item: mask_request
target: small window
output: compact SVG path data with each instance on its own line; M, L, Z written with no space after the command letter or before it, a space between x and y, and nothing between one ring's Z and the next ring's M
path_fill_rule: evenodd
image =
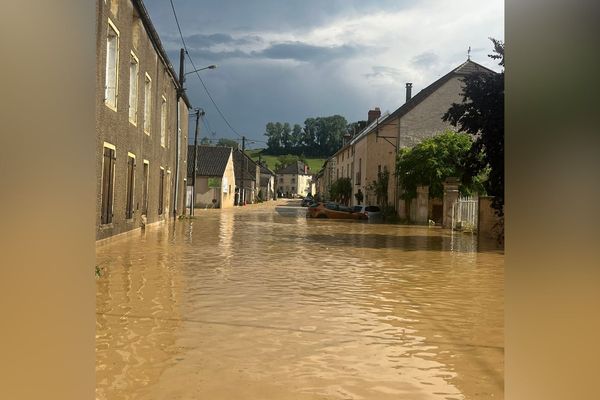
M112 222L113 216L114 181L116 155L115 146L105 143L103 150L102 182L101 191L101 224L108 224Z
M161 120L160 139L160 143L162 147L166 147L166 135L167 113L167 102L166 98L162 95L161 112Z
M126 198L126 219L132 219L134 210L134 194L135 172L135 155L128 153L127 170L127 175Z
M139 61L135 55L131 52L130 65L130 76L129 99L129 121L136 126L137 122L138 100Z
M116 110L117 106L118 80L118 69L119 47L119 32L109 19L107 33L106 73L105 82L105 93L104 97L106 105L115 110Z
M144 91L144 130L146 134L150 135L151 127L151 122L152 100L152 81L149 75L146 72L145 76Z
M160 167L159 184L158 208L158 215L162 215L164 211L164 193L165 175L165 171L163 167Z
M143 215L147 215L148 205L148 197L149 175L149 162L148 160L144 160L143 167L143 179L142 202L142 213Z

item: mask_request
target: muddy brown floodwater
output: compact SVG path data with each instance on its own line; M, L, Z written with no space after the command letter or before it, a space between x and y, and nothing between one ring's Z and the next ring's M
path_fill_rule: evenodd
M104 269L97 281L97 399L211 399L503 399L503 304L504 254L496 250L478 250L474 236L455 234L436 228L373 224L352 221L306 220L304 209L285 206L279 201L280 206L198 211L196 219L156 228L97 247L97 262Z

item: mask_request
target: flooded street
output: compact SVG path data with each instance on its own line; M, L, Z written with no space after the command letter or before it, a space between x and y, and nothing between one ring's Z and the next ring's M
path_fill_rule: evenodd
M424 399L503 399L504 350L503 319L504 254L494 250L477 251L475 237L427 227L411 227L343 221L305 219L305 209L285 206L281 200L276 208L271 206L226 210L197 210L195 219L155 228L97 247L97 262L104 271L97 279L97 400L138 399Z

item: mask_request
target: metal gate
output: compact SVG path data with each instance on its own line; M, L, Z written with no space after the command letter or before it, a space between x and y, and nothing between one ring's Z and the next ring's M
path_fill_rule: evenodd
M471 197L461 197L453 204L452 211L452 229L456 230L474 232L477 230L478 220L478 199Z

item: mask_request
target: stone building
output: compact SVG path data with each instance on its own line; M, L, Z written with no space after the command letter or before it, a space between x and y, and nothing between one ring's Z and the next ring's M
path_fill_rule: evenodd
M260 182L260 166L256 163L246 154L237 148L233 153L233 157L235 174L236 190L235 188L236 196L235 205L251 204L254 203L258 194Z
M194 154L195 149L193 145L189 145L188 148L187 174L188 196L194 199L195 207L203 207L228 208L233 207L235 196L234 192L236 184L234 171L233 154L233 149L229 147L219 146L207 146L203 145L197 146L196 171L196 192L193 196Z
M285 196L293 197L298 196L305 196L313 191L312 184L312 176L307 165L300 161L297 161L289 165L276 171L276 179L277 191L281 193Z
M97 185L96 236L97 240L140 228L142 225L159 223L184 212L188 118L189 101L180 88L175 71L169 60L156 31L141 0L97 0L97 35L96 48L97 68L96 89Z
M487 68L470 60L468 60L422 90L412 97L412 84L406 83L406 102L393 112L382 115L378 108L369 111L369 119L367 127L345 143L343 147L332 156L336 161L336 177L351 177L353 190L352 203L356 203L355 195L360 188L365 197L363 203L373 205L376 201L375 194L368 186L377 179L379 172L389 171L387 204L394 207L403 218L407 216L404 203L400 198L400 191L394 174L396 157L399 148L412 147L425 139L440 133L447 129L454 129L449 123L443 121L442 117L452 104L462 102L463 77L474 72L495 73Z
M274 200L275 196L275 173L268 168L262 165L259 165L260 171L260 182L259 193L264 201Z

